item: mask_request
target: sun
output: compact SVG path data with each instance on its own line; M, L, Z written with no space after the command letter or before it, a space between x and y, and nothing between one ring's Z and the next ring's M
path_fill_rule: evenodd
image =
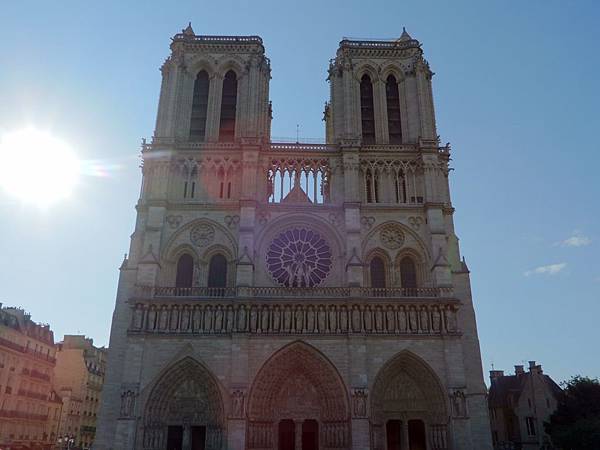
M0 137L0 187L7 193L19 199L25 203L33 204L44 208L52 205L70 196L73 192L79 178L80 170L80 164L76 156L66 143L44 131L30 127L6 133Z

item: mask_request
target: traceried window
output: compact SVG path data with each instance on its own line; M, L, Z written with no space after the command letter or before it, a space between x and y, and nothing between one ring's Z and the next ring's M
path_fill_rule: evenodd
M227 261L225 257L221 254L214 254L210 259L209 264L209 268L208 281L207 286L210 288L225 288L227 281Z
M306 228L295 227L281 233L271 242L266 255L267 268L273 278L278 284L288 287L310 287L319 286L328 275L332 266L332 251L328 243L316 232Z
M207 113L209 89L209 80L208 73L202 69L198 74L194 83L190 128L190 141L204 141L206 132Z
M372 288L386 288L386 280L385 265L383 260L380 256L376 256L371 259L370 264L370 279Z
M389 75L386 81L386 92L387 108L388 124L389 142L392 144L398 144L402 143L402 134L401 121L400 104L398 84L394 75Z
M219 137L219 141L226 142L230 142L234 141L235 133L237 93L237 77L234 71L230 70L226 74L223 81L222 96L220 120Z
M401 286L403 288L417 288L417 275L416 268L413 258L406 256L401 259L399 266L400 270Z
M376 170L370 168L366 169L364 177L365 185L366 203L379 203L379 178Z
M176 280L175 287L192 287L193 281L193 276L194 262L192 256L187 253L182 254L177 261L176 276Z
M372 82L370 78L366 73L361 77L360 88L361 120L362 130L362 140L363 144L375 144L375 126Z

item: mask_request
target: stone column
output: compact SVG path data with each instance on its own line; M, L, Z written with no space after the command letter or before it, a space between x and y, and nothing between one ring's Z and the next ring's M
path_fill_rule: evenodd
M206 125L205 140L209 142L214 142L218 141L220 122L220 115L222 95L223 79L223 75L219 74L213 74L210 78L209 96L208 100Z
M301 420L294 420L295 430L295 450L302 450L302 429L303 421Z

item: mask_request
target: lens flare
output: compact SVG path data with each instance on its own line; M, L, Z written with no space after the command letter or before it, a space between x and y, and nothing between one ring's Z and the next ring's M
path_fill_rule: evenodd
M9 194L26 203L34 204L46 208L71 195L78 181L81 169L77 157L66 143L46 132L30 127L24 129L7 133L3 135L0 141L0 187Z

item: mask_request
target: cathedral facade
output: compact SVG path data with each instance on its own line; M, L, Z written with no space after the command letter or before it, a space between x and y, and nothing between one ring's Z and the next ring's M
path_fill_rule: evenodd
M258 36L200 36L189 27L172 38L171 53L161 68L162 82L154 137L142 145L143 179L129 255L122 263L111 333L108 366L95 445L95 450L482 450L491 449L487 404L468 270L459 253L448 184L450 148L438 143L432 95L432 74L419 42L404 32L398 40L374 41L342 40L328 70L331 96L325 107L326 144L271 142L271 105L269 99L270 63Z

